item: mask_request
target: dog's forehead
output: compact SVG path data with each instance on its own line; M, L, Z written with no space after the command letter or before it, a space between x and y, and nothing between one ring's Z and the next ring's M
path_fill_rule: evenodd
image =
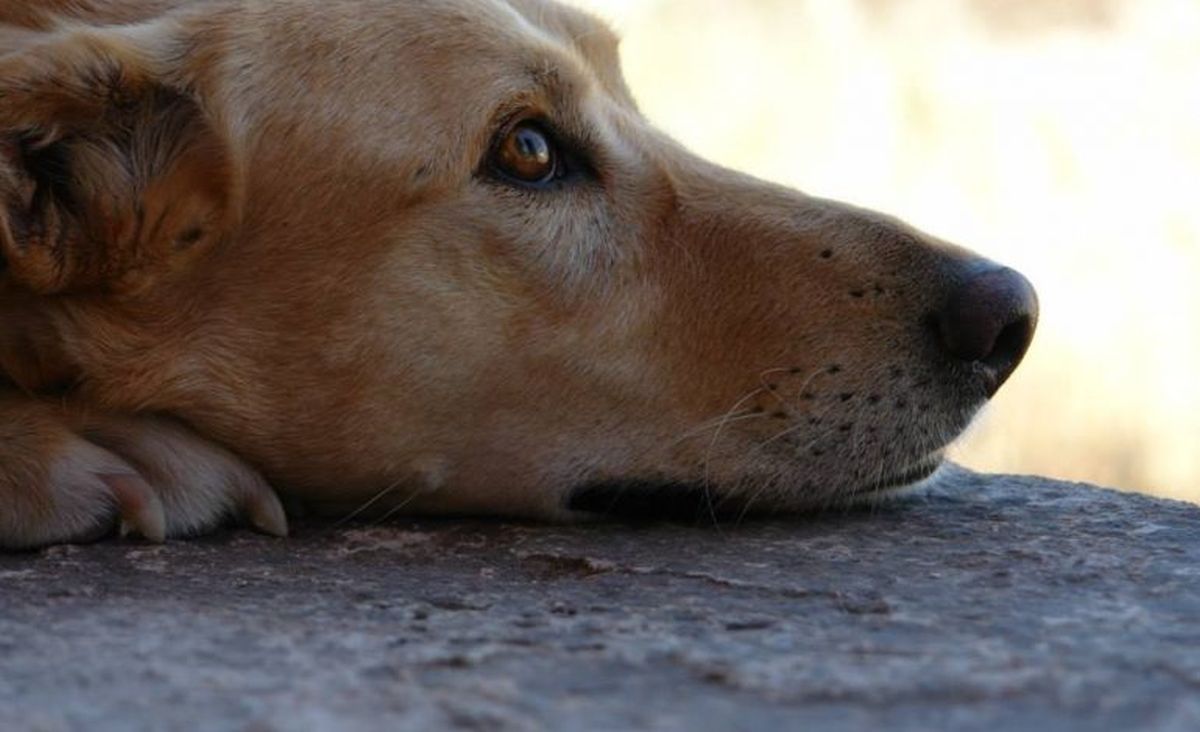
M282 45L307 57L310 62L320 61L322 48L368 55L379 62L373 68L384 72L389 60L399 65L410 59L442 54L445 65L440 69L421 69L425 74L434 71L452 73L499 62L542 61L555 54L572 58L614 90L624 92L618 57L619 39L609 26L586 12L551 0L361 0L350 3L330 3L325 0L304 0L300 2L258 4L248 20L252 29L270 27L273 38L265 39L273 52ZM370 76L372 67L362 67L359 72ZM399 75L404 69L394 67L389 70Z
M619 72L616 35L602 23L581 11L547 0L364 0L336 4L323 0L297 0L288 3L262 2L250 6L250 14L222 26L218 48L236 47L223 63L225 96L250 130L285 125L306 132L311 139L354 138L341 144L377 161L390 154L406 155L413 150L441 150L432 167L460 168L464 160L476 158L488 127L503 109L527 102L553 110L575 108L593 90L631 110L635 106Z
M567 6L553 0L507 0L508 4L522 14L527 21L544 33L548 34L573 48L599 77L602 83L616 96L629 96L620 70L619 55L620 38L610 26L592 15L576 8Z
M621 73L619 58L619 37L608 25L588 13L553 0L434 0L424 6L425 21L433 21L424 27L422 36L435 36L468 58L473 54L494 59L499 65L495 70L512 70L521 64L544 82L547 70L554 72L550 76L582 74L597 82L611 96L624 102L633 103Z

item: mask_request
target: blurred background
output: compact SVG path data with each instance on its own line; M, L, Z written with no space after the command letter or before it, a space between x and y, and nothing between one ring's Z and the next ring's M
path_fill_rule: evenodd
M629 82L648 117L705 157L800 189L893 213L928 232L974 249L1023 271L1039 289L1043 313L1038 337L1028 359L957 450L956 459L976 469L1049 475L1200 501L1200 3L1195 0L573 0L610 21L624 37L623 54Z

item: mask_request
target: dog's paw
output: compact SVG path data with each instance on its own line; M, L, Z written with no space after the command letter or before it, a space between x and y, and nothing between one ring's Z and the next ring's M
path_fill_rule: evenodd
M287 534L287 521L278 497L260 475L231 453L200 438L172 420L150 416L124 417L72 414L52 405L15 399L0 400L0 547L27 548L59 543L90 541L116 534L136 534L155 542L210 530L232 517L243 520L262 532L282 536Z

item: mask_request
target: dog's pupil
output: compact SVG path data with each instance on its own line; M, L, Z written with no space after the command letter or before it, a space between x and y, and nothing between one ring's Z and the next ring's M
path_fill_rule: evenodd
M522 179L532 181L541 181L552 172L553 162L553 150L546 136L539 130L531 126L521 126L510 135L504 148L504 164L510 173Z
M520 155L539 165L546 165L550 159L550 153L549 146L545 138L538 131L527 128L523 128L516 133L516 142Z

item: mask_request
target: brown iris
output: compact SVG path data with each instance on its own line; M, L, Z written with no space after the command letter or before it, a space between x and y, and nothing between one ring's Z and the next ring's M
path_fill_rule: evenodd
M513 129L501 142L495 153L495 166L504 174L523 183L538 184L549 182L557 173L557 155L553 144L547 134L534 123L522 123Z

